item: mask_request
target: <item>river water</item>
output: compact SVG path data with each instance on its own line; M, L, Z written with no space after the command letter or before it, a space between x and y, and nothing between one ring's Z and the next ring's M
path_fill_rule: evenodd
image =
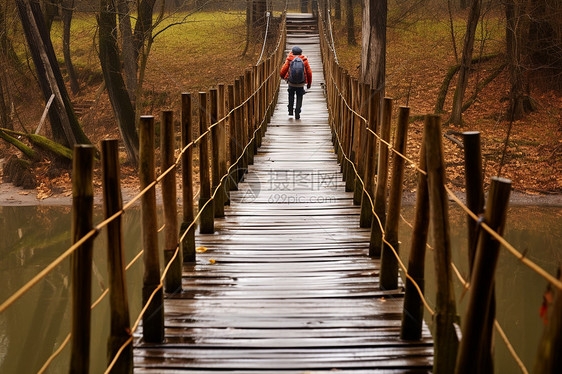
M0 373L35 373L66 338L70 328L69 275L69 260L67 259L23 297L0 315ZM0 288L0 302L4 301L16 290L40 271L70 245L70 208L62 206L28 206L24 207L0 206L0 280L4 286ZM504 249L502 248L496 276L497 318L527 367L532 369L537 343L544 325L539 316L539 309L546 286L546 281L524 266ZM509 210L505 236L517 248L526 252L526 256L553 274L562 260L562 208L514 206ZM106 352L109 321L109 304L107 296L92 312L91 357L96 358L91 364L92 373L101 373L107 365ZM466 219L458 209L452 209L450 213L453 258L464 277L467 273ZM134 208L123 216L124 237L127 244L126 262L131 261L141 248L140 211ZM107 270L105 240L103 231L95 241L94 259L93 300L97 298L107 286ZM132 319L141 309L142 273L142 259L133 264L128 271L128 288ZM518 370L500 338L496 336L496 373L517 373ZM428 251L426 258L426 288L429 301L432 306L435 295L432 252ZM67 372L70 351L67 347L51 364L49 373ZM400 237L402 258L407 262L410 228L402 221ZM461 319L468 300L460 285L457 281L455 290ZM402 212L405 219L413 222L413 207L405 207ZM101 213L97 212L95 222L101 221Z

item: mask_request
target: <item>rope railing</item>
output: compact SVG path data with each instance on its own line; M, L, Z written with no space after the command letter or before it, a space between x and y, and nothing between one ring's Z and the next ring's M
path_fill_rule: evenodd
M214 190L209 200L203 205L194 219L179 238L179 243L181 243L185 238L190 230L200 217L205 208L214 200L221 187L230 174L228 173L221 178L218 186ZM167 275L171 265L178 255L180 249L179 244L175 249L174 254L163 271L161 277L161 282L158 288L154 290L150 297L150 301L163 286L163 282ZM110 373L118 359L118 357L127 345L133 342L128 340L123 345L118 352L118 354L112 361L104 373ZM149 303L148 301L146 307L141 310L137 319L131 329L133 334L137 330L143 317L146 312ZM244 149L245 152L249 147L251 143L255 140L258 133L261 130L265 123L265 117L264 119L254 132L252 137ZM244 156L243 153L232 166L229 167L229 172L241 162ZM274 104L271 102L268 107L269 108Z
M356 168L356 164L351 158L343 145L338 129L337 116L331 101L328 106L331 124L335 142L342 159L342 166L344 161L348 163L353 170L354 177L359 181L361 192L368 200L371 206L371 214L377 221L378 228L382 234L382 240L392 252L403 274L414 286L422 303L427 311L434 317L435 312L429 305L420 287L416 281L409 273L393 244L387 241L383 222L374 209L374 199L371 195L371 192L367 190L361 174ZM418 164L394 148L389 142L385 140L368 126L368 120L350 105L334 77L333 70L329 68L324 69L328 74L327 81L330 83L327 88L328 102L331 98L332 90L335 90L334 94L352 117L347 119L351 124L354 117L361 122L366 132L372 135L380 144L384 144L389 151L409 163L419 174L427 176L427 172L421 168ZM528 259L504 238L476 215L449 189L445 187L446 192L452 200L466 212L470 218L479 223L482 228L496 240L502 244L507 250L525 265L557 288L562 289L562 282ZM529 373L498 321L494 319L494 327L501 337L517 365L523 373ZM450 265L465 290L470 289L470 284L465 281L455 264L451 261ZM335 52L335 48L331 48L328 36L324 28L320 24L323 34L324 42L331 51ZM329 61L338 63L335 54L329 57L323 62ZM401 215L403 221L413 229L413 225ZM432 249L427 242L426 244L428 248Z
M483 222L482 227L505 247L508 251L525 265L559 289L562 290L562 282L535 263L527 258L503 237ZM386 146L388 150L400 157L410 164L417 172L426 175L426 171L420 169L417 163L405 155L397 151L393 146L374 131L367 126L366 131L372 134L378 141ZM365 124L369 121L351 107L343 95L340 88L335 81L333 75L329 75L332 83L337 90L343 102L351 113ZM446 190L450 198L477 223L480 218L472 212L447 186Z
M120 356L128 344L132 343L132 332L136 331L143 317L156 294L162 289L164 280L168 273L172 264L177 258L180 248L180 244L185 238L190 229L192 229L204 210L215 198L220 189L225 187L225 182L232 172L247 155L248 150L267 123L273 106L277 98L278 87L276 87L279 62L282 58L280 50L281 43L285 40L286 28L285 22L281 22L280 35L275 49L269 56L267 61L271 62L271 72L261 80L256 73L255 80L259 84L250 91L251 93L221 118L212 123L198 138L190 142L181 149L173 164L163 172L136 195L117 212L100 222L87 233L80 238L40 272L15 292L0 305L0 314L11 306L66 259L77 251L84 243L95 238L99 232L120 217L167 176L178 168L184 154L210 135L214 128L232 119L233 115L247 106L253 100L262 99L256 95L267 92L269 96L267 105L262 107L259 114L262 118L260 123L253 132L252 138L248 140L236 162L232 163L214 190L212 195L200 209L195 217L180 237L173 255L167 263L162 273L159 286L155 288L142 309L132 328L131 336L118 351L105 372L111 371ZM69 333L54 353L49 357L40 370L40 372L45 372L56 357L61 353L71 340L73 334ZM107 287L98 298L91 305L92 310L110 293ZM144 250L140 250L125 268L127 270L142 257ZM254 113L247 112L249 116L258 115L258 104ZM166 227L165 223L157 232L161 231ZM201 190L199 189L194 199L199 195ZM261 61L261 57L256 65L256 69ZM264 72L266 71L264 59Z
M122 209L98 224L88 233L78 241L72 245L40 272L0 305L0 314L4 311L28 291L55 268L85 242L95 236L110 223L121 216L128 210L149 191L162 181L163 178L176 169L181 162L181 156L189 149L197 145L201 140L209 135L212 129L224 122L236 111L245 106L270 79L277 74L273 71L260 86L251 95L222 118L213 123L209 126L208 130L201 134L198 138L182 148L178 155L174 164L159 175L157 179L155 180L136 195L130 199L128 203L124 204Z

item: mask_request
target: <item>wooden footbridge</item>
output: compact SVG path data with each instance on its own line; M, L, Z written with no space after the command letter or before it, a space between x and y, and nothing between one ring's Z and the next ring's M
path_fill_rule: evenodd
M291 14L288 19L287 46L300 45L310 62L315 83L305 96L301 120L287 115L286 83L282 81L279 99L260 148L237 190L230 194L230 206L225 209L225 217L215 221L215 234L196 236L197 245L207 248L194 265L184 265L182 285L184 292L167 296L165 300L165 342L156 344L139 341L135 347L135 372L156 373L180 370L234 370L260 372L304 372L313 370L358 369L371 372L376 369L399 373L407 371L428 372L432 366L432 340L427 331L421 341L409 342L400 339L403 294L401 290L380 291L378 280L380 261L368 256L370 230L359 228L360 207L353 204L353 193L346 192L332 143L325 97L319 37L305 30L315 20Z
M276 49L230 85L193 95L182 94L180 155L176 157L173 111L164 111L160 123L160 150L155 152L154 117L140 118L140 177L142 193L124 206L121 201L117 140L103 141L101 146L105 221L93 226L93 146L76 146L74 153L72 246L33 279L0 305L0 314L67 258L72 257L72 330L39 371L43 373L67 346L70 351L70 373L88 373L90 359L90 312L108 294L112 319L106 372L125 373L313 373L329 372L360 373L463 373L490 372L493 328L509 344L494 315L493 278L500 243L558 291L562 283L527 259L501 237L511 182L495 177L484 209L478 134L466 133L467 207L445 188L439 117L427 116L419 164L404 156L409 108L400 108L393 144L389 144L393 100L381 98L380 93L350 77L339 65L331 44L329 14L321 10L315 18L308 14L284 14ZM311 63L314 84L305 96L300 121L287 114L287 94L278 73L287 51L294 45L300 46ZM449 198L460 204L469 216L470 285L451 261L447 206ZM398 233L405 162L416 168L419 176L415 220L412 224L412 240L407 267L400 259ZM537 373L555 372L560 344L562 299L556 291L551 311L553 323L546 327ZM143 250L125 265L120 217L141 199ZM92 241L101 230L107 231L109 288L92 303ZM130 317L127 290L127 269L142 257L144 264L142 312ZM437 295L431 306L424 298L424 265L430 219ZM467 312L460 330L452 284L454 274L469 291ZM157 223L156 184L161 184L164 225ZM181 224L178 220L176 174L181 175ZM424 311L433 320L432 335L423 321ZM156 178L154 157L160 154L161 174ZM524 374L527 370L512 348L511 352ZM194 149L198 151L198 170L194 171ZM194 175L199 181L199 191L194 197ZM158 237L162 225L163 251Z

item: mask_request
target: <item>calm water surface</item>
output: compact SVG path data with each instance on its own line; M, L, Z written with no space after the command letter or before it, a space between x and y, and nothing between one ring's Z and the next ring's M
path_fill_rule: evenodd
M35 373L69 333L69 260L65 261L5 312L0 315L0 373ZM5 207L0 206L0 280L4 286L0 288L0 302L5 299L41 270L70 245L70 207ZM543 328L539 313L546 281L522 265L502 248L498 267L497 278L498 319L528 368L532 369L537 343ZM534 207L512 207L509 212L506 233L508 240L518 248L525 251L528 257L552 273L562 261L562 208ZM92 327L92 373L101 373L106 367L106 350L109 321L108 297L93 310ZM464 276L467 272L466 220L460 211L451 210L451 233L454 260ZM126 262L131 261L141 248L140 213L138 209L128 212L123 219L124 235L127 244ZM97 298L107 286L105 235L103 231L95 241L93 286L93 298ZM142 276L142 261L138 261L128 271L128 289L132 316L138 315L141 306ZM518 373L517 369L500 339L496 336L496 373ZM428 252L426 259L427 288L429 301L433 304L434 296L432 252ZM70 350L65 349L52 364L50 373L67 372ZM401 255L406 261L410 243L408 239L410 228L401 224ZM463 315L467 299L457 281L456 293L459 313ZM406 220L413 221L413 207L405 207L403 213ZM95 222L102 220L98 211Z

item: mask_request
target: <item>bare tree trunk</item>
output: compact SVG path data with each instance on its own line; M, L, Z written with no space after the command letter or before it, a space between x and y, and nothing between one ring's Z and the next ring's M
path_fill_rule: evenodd
M346 21L347 37L348 45L355 45L357 44L354 33L354 22L353 5L353 1L351 0L346 0Z
M381 93L383 99L385 90L386 42L387 8L387 0L363 0L362 35L361 68L361 78L363 82L371 85L371 87L377 90Z
M23 64L14 50L13 46L8 35L8 29L6 19L7 7L8 5L6 1L4 4L0 4L0 55L4 57L6 61L4 62L8 63L15 68L21 73L23 72Z
M117 4L119 23L119 29L121 37L121 42L122 48L121 53L127 89L130 99L134 103L136 100L138 62L138 52L135 48L135 44L132 31L130 12L131 11L127 0L118 0Z
M504 0L506 19L506 45L508 64L510 79L509 106L507 112L507 116L510 121L521 119L527 113L534 109L528 94L528 82L525 82L521 58L522 38L523 29L520 4L515 0Z
M0 79L0 127L8 129L13 130L13 125L10 119L8 112L8 107L10 107L6 104L7 102L4 93L5 88L7 88L6 84L3 81L1 76Z
M71 23L72 21L74 4L74 0L64 0L62 4L63 37L63 50L64 60L67 71L69 77L71 90L73 94L77 94L79 91L79 84L77 76L71 59L70 46Z
M135 49L138 54L148 37L149 38L152 32L152 20L154 5L156 0L140 0L138 7L138 14L137 21L135 25L134 36L135 45Z
M461 60L461 66L459 71L457 84L454 95L452 113L450 121L457 125L462 125L462 109L464 97L468 81L468 76L472 58L476 30L480 16L481 0L472 0L469 14L467 22L467 28L464 40L463 50Z
M253 39L252 36L251 28L252 22L252 14L253 0L246 0L246 42L245 47L242 53L242 56L245 56L248 50L249 46Z
M139 140L135 125L135 110L130 100L121 72L121 63L117 44L116 19L116 12L115 5L113 0L100 0L100 14L98 18L99 32L99 56L106 86L109 96L118 124L119 129L130 161L135 165L138 165L139 147Z
M52 24L56 16L58 16L59 10L58 5L60 2L60 0L50 0L46 1L43 1L44 7L44 17L45 23L49 32L49 34L52 28Z
M16 0L16 3L24 31L34 63L37 72L37 76L46 101L54 94L55 100L49 112L54 140L66 146L89 143L88 139L84 133L74 113L70 99L63 80L49 35L41 11L39 3L35 0Z
M262 33L265 29L266 21L267 3L266 0L254 0L253 3L252 26L255 32L259 29Z
M335 10L335 19L340 20L341 20L341 0L334 0Z

